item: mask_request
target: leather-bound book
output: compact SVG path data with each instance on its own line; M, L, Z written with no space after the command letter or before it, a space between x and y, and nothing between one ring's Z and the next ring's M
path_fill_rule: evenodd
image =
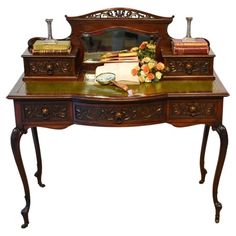
M183 55L190 54L208 54L209 52L209 45L208 41L202 38L192 38L188 39L184 38L186 39L172 39L172 48L173 54Z

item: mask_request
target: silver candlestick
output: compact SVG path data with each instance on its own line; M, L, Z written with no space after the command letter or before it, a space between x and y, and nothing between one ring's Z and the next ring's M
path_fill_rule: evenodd
M48 31L48 38L46 39L47 43L56 43L56 41L57 40L53 39L52 32L52 23L53 19L46 19L45 22L46 20Z
M183 39L188 40L192 40L191 33L191 22L193 18L194 17L186 17L187 23L187 28L186 37Z

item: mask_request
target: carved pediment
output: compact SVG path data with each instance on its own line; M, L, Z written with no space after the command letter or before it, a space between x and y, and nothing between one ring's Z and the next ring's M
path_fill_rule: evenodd
M114 8L112 9L106 9L98 11L93 12L82 16L84 18L103 18L101 19L110 18L130 18L134 19L145 18L150 18L155 19L157 16L144 12L138 10L132 9L118 8Z

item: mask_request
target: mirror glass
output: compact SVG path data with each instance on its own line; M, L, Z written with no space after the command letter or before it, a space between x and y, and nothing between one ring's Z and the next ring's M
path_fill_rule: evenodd
M148 41L152 40L157 42L158 38L152 35L133 31L125 29L119 29L109 29L102 32L90 34L88 33L84 33L82 39L84 45L85 51L84 58L84 62L87 63L99 62L104 55L109 52L115 53L115 52L119 53L120 52L126 52L130 51L130 49L134 47L138 47L143 41Z

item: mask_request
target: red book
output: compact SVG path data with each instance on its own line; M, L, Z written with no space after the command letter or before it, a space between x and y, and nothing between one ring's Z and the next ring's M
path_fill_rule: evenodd
M205 55L209 54L209 49L208 45L206 48L206 46L200 47L177 47L173 46L172 48L173 54L181 55L196 54L200 55L204 54Z

